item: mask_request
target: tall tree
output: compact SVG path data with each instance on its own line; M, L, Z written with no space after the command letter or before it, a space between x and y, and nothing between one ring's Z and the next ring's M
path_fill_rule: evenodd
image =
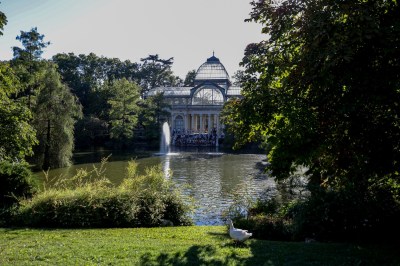
M38 95L34 110L34 125L37 131L37 136L39 140L39 144L35 149L35 154L34 158L37 165L43 169L63 167L69 165L71 161L74 144L74 125L77 119L81 117L81 107L76 98L67 86L61 82L61 78L53 64L48 63L45 74L41 80L43 87Z
M38 81L39 79L40 73L43 68L43 62L40 61L43 49L47 47L51 42L44 42L44 35L40 34L36 27L27 32L23 31L22 30L20 35L15 38L22 43L23 48L17 47L13 47L14 57L12 61L12 65L21 81L23 88L20 97L26 97L27 104L29 108L31 108L33 99L31 98L38 93L40 85Z
M13 47L14 57L16 59L32 62L40 59L43 52L43 49L47 47L50 43L43 40L44 36L37 31L37 27L33 27L30 31L26 32L25 31L21 31L19 36L15 38L21 42L24 48L17 47Z
M398 1L374 0L341 1L325 0L318 1L298 0L286 0L281 3L266 1L252 1L253 9L250 20L263 24L263 32L269 36L267 40L247 46L242 64L246 69L243 81L243 99L238 105L239 113L226 119L226 123L236 124L237 134L244 141L260 136L265 137L269 148L270 169L277 178L287 178L300 165L307 166L310 184L331 188L352 187L365 192L373 184L379 184L380 180L387 178L399 185L400 153L400 124L398 120L400 113L400 51L399 47L400 33L400 10Z
M111 126L110 133L112 138L118 141L122 144L123 148L127 141L132 140L134 134L134 130L138 122L138 118L139 108L138 103L140 100L140 87L136 84L125 79L116 80L109 85L107 89L110 96L107 103L110 105L109 116Z

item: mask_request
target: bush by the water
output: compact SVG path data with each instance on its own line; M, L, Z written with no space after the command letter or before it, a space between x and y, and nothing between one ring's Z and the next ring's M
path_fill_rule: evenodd
M298 237L309 237L316 238L320 240L341 241L365 241L369 242L378 241L399 241L400 233L400 203L396 198L396 194L387 187L374 187L369 187L368 191L360 191L356 188L350 189L349 188L336 191L322 189L304 202L300 202L294 206L291 214L294 220L294 224L296 231Z
M379 183L371 184L367 190L361 190L356 187L350 187L337 190L322 188L314 189L313 193L299 199L292 199L286 202L276 198L256 201L248 211L248 216L235 217L235 225L240 228L245 228L252 232L254 237L262 239L277 240L290 240L303 241L307 239L313 239L319 241L362 241L366 242L383 241L399 241L400 237L400 189L396 182L390 179L382 179Z
M5 161L0 161L0 209L8 208L17 203L20 197L31 197L37 188L37 183L33 177L31 172L28 168L26 164L22 163L13 162Z
M147 169L145 175L138 175L137 170L137 164L134 160L128 163L126 178L120 185L114 186L103 174L103 167L91 171L79 170L76 176L71 179L60 180L50 188L46 189L35 195L32 199L22 201L21 206L15 214L13 223L18 225L38 227L61 227L66 228L89 227L149 227L162 225L166 223L176 225L188 225L192 223L188 215L192 207L184 201L179 190L172 182L165 178L161 166L152 167Z

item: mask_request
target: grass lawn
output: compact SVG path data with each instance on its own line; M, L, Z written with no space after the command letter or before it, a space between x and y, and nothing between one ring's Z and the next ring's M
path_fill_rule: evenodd
M243 245L236 246L227 235L225 226L192 226L188 227L106 229L47 229L0 229L0 265L167 265L295 265L400 265L400 249L392 246L316 243L282 242L251 239Z

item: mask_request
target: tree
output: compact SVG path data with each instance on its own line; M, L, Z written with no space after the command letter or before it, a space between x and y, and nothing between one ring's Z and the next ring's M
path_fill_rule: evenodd
M19 83L18 79L8 63L0 62L0 161L4 160L15 161L24 161L26 155L27 156L32 155L32 148L37 142L35 135L35 131L29 123L29 122L32 117L31 112L21 103L13 99L18 92L19 88Z
M4 27L7 23L7 19L6 15L2 12L0 10L0 36L4 35L3 34L3 31Z
M102 92L103 84L106 84L118 79L126 78L126 79L138 82L139 80L139 64L130 62L129 60L123 61L123 62L116 58L111 58L99 57L91 52L89 55L76 55L72 53L66 54L58 54L53 56L53 60L58 66L58 70L62 77L62 79L71 89L74 94L77 95L83 107L83 111L86 117L93 116L99 118L103 115L103 112L106 107L106 100L105 96Z
M21 35L20 35L15 38L21 42L24 48L17 47L13 47L14 57L13 61L11 63L19 78L23 87L19 97L26 97L27 104L30 109L32 105L32 97L38 92L40 85L38 81L39 79L40 73L43 68L43 62L40 61L43 50L45 48L51 43L49 42L43 42L44 35L40 34L36 27L31 29L29 32L21 31Z
M111 126L110 132L111 138L119 141L124 146L129 139L130 141L133 137L134 131L138 121L138 114L139 110L138 103L140 99L140 87L136 84L125 79L120 80L116 80L109 85L107 89L109 92L108 104L110 105L109 113L109 117Z
M251 132L246 136L261 134L265 136L270 147L269 157L273 174L279 178L285 178L293 172L296 165L307 165L313 180L320 184L366 183L368 179L390 175L397 176L396 172L399 167L399 124L396 119L399 115L399 84L400 50L397 43L400 37L399 8L395 1L320 1L288 0L279 5L274 5L272 1L252 2L253 8L250 20L264 24L263 32L270 35L269 39L258 44L252 44L247 47L242 64L246 67L241 115L238 120L248 127L244 130Z
M142 97L146 93L151 89L158 86L177 86L181 85L182 81L179 77L173 75L171 68L173 61L173 57L165 60L160 58L158 54L154 55L149 55L148 57L140 59L143 63L140 68L140 85L142 89Z
M261 137L265 139L272 174L279 180L288 179L300 165L308 168L306 174L311 195L310 207L303 217L314 217L331 228L341 221L354 221L351 225L339 226L341 230L375 230L398 230L394 224L400 220L400 207L398 203L400 196L400 119L400 51L399 47L400 33L400 10L398 1L376 0L343 1L325 0L316 1L300 0L272 1L252 1L253 9L249 20L261 23L268 38L260 43L247 45L242 63L245 69L242 85L243 100L227 107L225 121L239 139L239 143ZM329 213L337 213L336 219L329 217ZM337 199L348 204L337 205ZM311 216L318 209L322 211L317 215ZM329 204L320 199L331 200ZM332 207L329 211L324 206Z
M234 80L233 85L236 86L241 87L242 81L244 78L244 72L243 70L239 70L235 72L232 77Z
M170 112L168 111L169 105L165 101L163 93L157 93L156 95L148 97L142 102L140 107L141 109L139 120L140 123L144 129L146 139L150 145L154 145L154 146L158 145L161 138L161 134L162 122L169 116Z
M21 42L24 48L17 47L13 47L14 57L16 59L32 62L40 59L43 52L43 49L47 47L51 42L43 42L44 36L37 31L37 27L33 27L29 32L21 31L20 35L15 38Z
M25 157L32 155L32 148L37 142L34 129L29 123L31 116L31 112L21 102L15 101L15 95L20 91L20 84L16 75L8 63L0 62L0 219L9 220L8 216L10 212L5 210L17 202L16 197L30 197L34 192L32 173L25 162ZM7 22L6 15L0 11L0 36L3 34L1 30Z
M196 74L196 70L192 70L190 71L186 74L186 76L184 82L184 86L186 86L190 87L194 86L194 81Z
M45 74L40 81L43 86L37 97L36 103L33 109L34 115L34 125L37 131L37 136L39 140L39 144L35 149L35 154L34 158L37 165L43 169L63 167L70 164L74 147L74 125L77 119L81 117L81 107L76 98L67 86L61 82L61 78L56 69L55 65L48 63Z

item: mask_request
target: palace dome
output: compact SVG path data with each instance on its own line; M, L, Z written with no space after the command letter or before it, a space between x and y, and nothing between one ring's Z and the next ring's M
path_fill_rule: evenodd
M201 65L198 69L196 73L195 79L196 81L215 80L229 80L229 76L224 66L220 61L218 58L213 55L212 57L208 58L206 62Z

